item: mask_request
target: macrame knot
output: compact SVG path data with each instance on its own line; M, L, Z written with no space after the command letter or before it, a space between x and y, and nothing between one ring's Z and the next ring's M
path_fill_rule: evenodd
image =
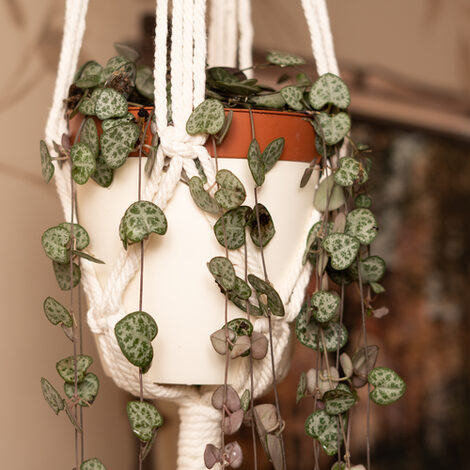
M197 158L200 151L203 147L206 137L203 135L190 136L184 129L172 126L167 126L164 130L159 132L160 144L164 154L169 157L177 157L193 159Z

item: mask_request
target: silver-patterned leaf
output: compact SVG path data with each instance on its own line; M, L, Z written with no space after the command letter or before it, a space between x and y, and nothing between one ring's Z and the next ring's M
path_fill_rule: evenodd
M354 202L355 202L355 207L358 208L370 208L372 204L372 200L369 196L362 194L357 196Z
M341 109L346 109L350 103L350 94L347 86L341 78L331 73L326 73L319 77L313 84L309 93L309 100L312 107L317 110L321 109L327 104L331 104Z
M137 67L135 83L138 92L146 98L150 100L154 100L154 81L153 70L149 67L144 65Z
M47 379L41 377L41 387L44 398L56 415L65 408L64 400L57 391L50 383Z
M212 198L208 192L204 188L202 178L195 176L190 179L189 184L190 193L192 198L198 207L203 210L210 213L215 214L220 213L221 209L219 205L214 198Z
M91 96L87 96L83 98L79 105L79 112L84 115L92 116L96 115L96 102L103 89L102 88L98 88L92 91Z
M80 467L80 470L106 470L106 468L102 462L99 459L95 458L84 460Z
M127 315L116 323L114 331L117 341L122 352L129 362L137 367L141 368L144 373L148 371L153 358L153 348L151 343L158 333L158 328L156 322L148 313L141 311L137 311Z
M47 145L42 139L40 142L41 169L43 178L46 183L49 183L54 173L54 166L52 163L50 154Z
M306 373L302 371L297 388L296 395L296 404L298 404L302 398L306 396L306 386L307 388Z
M151 441L155 430L163 425L163 419L155 406L150 403L141 401L131 401L127 403L127 413L130 425L133 432L141 441L146 442Z
M275 110L284 108L286 103L280 92L272 93L258 95L250 97L250 102L257 108L273 109Z
M101 148L102 156L108 167L114 169L118 168L124 164L129 154L133 149L140 135L140 129L135 123L131 122L127 123L124 123L114 126L102 133L101 140Z
M126 57L122 55L117 55L119 56L114 56L109 59L102 73L102 78L101 80L103 84L110 78L113 73L118 72L121 68L130 63L130 60Z
M369 209L359 208L348 213L347 218L347 225L346 223L345 233L356 238L364 245L369 245L376 237L378 228L376 219L373 214Z
M87 373L81 382L77 386L78 405L83 407L87 407L91 405L94 401L98 393L99 389L99 379L95 374L91 373ZM64 383L64 389L65 395L70 399L75 396L75 388L74 384L68 383Z
M344 187L348 187L352 185L358 181L361 167L359 162L355 158L349 157L345 157L339 159L339 167L334 174L334 179L337 184Z
M101 155L96 159L96 165L95 170L91 176L92 179L99 185L105 188L109 187L112 183L114 175L114 170L108 166Z
M241 299L246 300L250 298L252 293L252 291L250 287L245 281L238 277L236 277L235 284L232 290L232 293Z
M96 86L100 83L103 69L101 65L95 61L89 61L83 65L78 73L78 76L75 81L75 85L80 88L91 88Z
M251 285L255 289L260 307L266 314L268 310L274 315L283 317L285 314L285 310L281 298L275 289L269 284L263 280L252 274L248 274L248 280Z
M253 327L252 323L248 320L244 318L235 318L227 323L228 328L234 331L237 335L242 336L251 336L253 332Z
M61 360L56 363L56 369L60 376L65 382L70 384L74 384L75 380L75 371L76 369L77 381L78 383L82 382L88 369L92 365L93 361L92 357L87 355L77 355L76 358L74 356L70 356Z
M72 283L72 287L76 287L80 283L81 275L81 271L79 266L74 262L72 268L72 273L71 272L70 263L60 263L53 261L53 268L56 279L61 290L70 290ZM71 281L71 274L73 279Z
M80 137L80 141L86 144L92 152L94 158L97 159L99 152L99 140L97 128L95 122L93 118L87 118L81 132Z
M287 104L291 109L298 111L303 110L304 106L301 101L303 97L303 93L302 89L296 86L286 86L279 91Z
M336 313L340 302L340 297L336 292L332 291L318 291L312 295L311 302L314 308L313 313L314 318L319 322L324 323L332 320Z
M264 182L265 176L266 171L265 166L261 158L261 153L259 145L256 139L253 139L250 143L247 156L249 168L257 186L261 186Z
M318 243L321 243L328 234L332 232L333 226L333 222L324 223L320 221L314 224L309 231L307 238L306 244L306 248L304 252L303 257L302 264L305 264L308 258L313 264L316 260L314 252L318 250Z
M207 99L194 109L186 124L186 130L188 134L193 135L203 133L211 134L213 135L218 133L221 129L224 123L225 117L223 104L219 101L214 99Z
M325 402L325 411L330 415L339 415L344 413L352 407L357 401L357 397L351 389L347 385L340 383L335 390L331 390L325 393L323 397L323 401Z
M42 235L41 241L45 254L54 261L58 263L67 263L70 259L70 251L71 239L70 232L64 228L59 226L48 228Z
M314 124L314 126L317 132L325 141L327 145L334 145L340 142L350 131L351 124L349 116L345 112L341 112L335 115L330 115L324 112L320 112Z
M308 435L318 440L327 455L333 455L337 453L338 449L338 442L342 443L342 434L338 432L337 417L328 415L325 410L317 410L308 417L305 423L305 430Z
M75 182L79 184L85 184L96 168L96 161L92 151L88 145L83 142L80 142L73 145L70 151L70 154L72 162L72 176Z
M126 116L118 118L113 118L102 121L101 125L103 131L106 131L118 125L133 122L135 123L135 116L130 112L128 112Z
M244 187L240 180L231 172L228 170L222 169L217 172L216 181L220 186L220 190L219 188L214 195L214 197L218 204L225 209L233 209L240 206L244 201L246 197L246 192Z
M225 404L230 411L233 412L239 410L241 407L241 402L237 392L231 385L220 385L214 392L211 399L212 406L217 410L221 410Z
M148 237L152 232L163 236L167 230L167 221L163 212L160 208L150 201L138 201L130 205L120 222L119 233L124 246L126 249L129 244L141 242Z
M218 220L214 226L214 232L217 239L220 244L225 247L225 244L228 249L236 249L244 245L246 237L245 232L245 227L247 223L247 220L251 212L251 208L244 206L237 207L239 208L229 210L221 217ZM225 235L226 237L226 244L225 242Z
M95 112L97 117L102 120L113 118L117 118L126 116L128 111L128 106L127 99L122 94L111 88L104 88L99 95L96 101L95 108Z
M323 243L323 248L331 255L331 265L333 269L341 271L349 267L355 260L359 250L360 244L356 238L344 233L332 233L326 237Z
M370 397L377 405L388 405L396 401L403 396L406 390L406 385L402 378L397 373L391 369L386 367L378 367L371 370L368 374L368 382L375 387L373 391L370 392Z
M285 141L284 137L279 137L270 142L263 151L261 156L261 160L264 165L264 173L266 173L272 169L276 163L280 158L284 149Z
M334 175L330 175L321 181L314 195L314 206L318 211L323 212L327 210L330 211L335 210L343 206L346 201L343 188L335 183L334 179Z
M260 316L264 314L261 309L244 299L238 296L237 296L233 291L229 293L229 300L237 306L238 308L252 316Z
M49 321L54 325L61 323L67 327L71 328L73 322L72 317L67 309L55 299L51 297L47 297L43 304L43 309L46 316Z
M235 271L232 264L228 258L219 256L211 259L208 264L208 268L211 273L214 277L216 281L223 289L227 291L231 290L235 287L236 279Z
M265 206L258 203L253 209L253 210L247 224L250 230L250 235L253 242L258 247L262 246L265 247L275 235L276 231L271 215ZM258 217L259 219L259 226L258 223Z
M73 226L73 237L75 241L74 246L76 250L82 250L86 248L89 244L90 240L88 233L81 225L74 223ZM65 222L58 225L60 227L68 231L72 237L71 223Z
M250 406L251 402L251 397L250 390L246 389L243 393L240 399L241 405L241 409L245 412L247 412Z
M300 56L291 53L280 51L270 51L266 57L267 62L271 64L281 66L281 67L302 65L305 64L305 60Z

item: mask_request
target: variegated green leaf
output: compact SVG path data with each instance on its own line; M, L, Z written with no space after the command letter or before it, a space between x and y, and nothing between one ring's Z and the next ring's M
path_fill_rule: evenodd
M211 134L214 135L218 133L222 127L224 123L225 116L223 104L219 101L214 99L207 99L194 109L186 124L186 130L188 134L193 135L203 133Z
M309 436L317 439L320 443L327 455L335 455L338 450L338 442L342 444L342 434L338 432L338 417L328 415L325 410L317 410L308 417L305 423L305 431Z
M317 110L321 109L327 104L331 104L341 109L346 109L350 103L350 94L348 88L341 78L331 73L326 73L318 78L313 84L309 93L309 100L312 107Z
M146 442L151 441L155 430L163 425L163 419L157 409L151 403L138 401L132 401L127 403L127 413L131 428L134 433L141 441Z
M52 297L47 297L43 304L43 309L46 316L49 321L54 325L61 323L70 328L73 322L71 316L69 312L65 307Z
M112 183L114 175L114 170L108 166L101 155L96 159L96 165L95 170L91 176L92 179L99 185L105 188L109 187Z
M253 242L256 246L260 247L261 244L264 248L274 236L276 231L274 225L271 215L265 206L259 203L254 207L248 222L248 226L250 230L250 235ZM258 223L258 217L259 219L259 226Z
M305 64L305 60L300 56L291 53L280 51L270 51L266 57L267 62L271 64L277 65L282 67L302 65Z
M141 311L137 311L127 315L116 324L115 329L115 335L121 350L126 358L134 365L142 369L143 372L147 372L150 367L153 357L153 348L151 343L158 333L158 328L156 322L148 313Z
M372 201L370 197L366 195L362 194L363 195L358 195L355 200L355 207L358 208L370 208L372 204Z
M250 102L257 108L274 109L274 110L278 109L282 109L286 104L286 102L279 91L275 93L272 93L253 96L250 97Z
M72 176L75 182L79 184L85 184L93 172L95 171L96 165L95 159L92 151L88 145L82 142L80 142L73 145L70 151L70 154L72 162Z
M227 245L227 249L236 249L244 245L246 237L245 232L245 227L247 223L247 220L251 212L250 208L246 206L242 206L228 211L221 217L220 217L214 226L214 233L219 243L223 246ZM226 235L226 244L225 241L225 236ZM224 236L224 228L225 230L225 235Z
M266 147L262 153L261 157L261 161L264 166L264 173L266 173L272 169L275 164L281 156L284 148L285 142L284 137L279 137L270 142Z
M87 118L83 126L82 131L80 135L80 142L85 143L89 148L92 152L93 156L95 159L98 157L99 149L99 140L97 128L95 122L93 118Z
M251 395L249 390L247 389L246 389L240 398L241 408L245 413L247 412L250 406L251 402Z
M135 123L129 122L114 126L108 130L104 131L101 137L101 148L102 156L108 167L114 169L118 168L124 164L129 154L133 149L140 135L140 129Z
M167 220L162 210L152 202L148 201L138 201L130 205L120 222L119 233L124 246L126 249L129 244L140 242L148 237L152 232L163 236L167 230Z
M364 283L368 283L377 282L381 280L385 273L386 267L385 261L381 257L373 255L359 262L361 269L361 281ZM356 262L347 269L351 277L355 280L359 280Z
M370 282L370 285L372 289L375 294L381 294L387 291L386 290L386 289L380 284L376 282Z
M302 371L297 388L296 395L296 404L298 404L302 398L306 396L306 387L307 383L306 378L306 373Z
M343 188L335 183L334 179L334 175L330 175L321 181L314 195L314 206L318 211L323 212L327 210L330 211L335 210L343 206L346 201Z
M79 406L86 407L90 406L94 401L98 393L99 389L99 379L95 374L91 373L86 373L82 381L77 385L77 393L79 400L78 402ZM64 390L65 394L69 399L74 397L75 393L75 388L74 384L70 383L64 383Z
M344 233L334 233L327 236L323 243L323 248L330 254L331 260L330 260L332 268L340 271L349 267L355 260L359 250L360 244L356 238Z
M138 92L146 98L150 100L154 100L154 81L153 70L149 67L144 65L137 68L135 83Z
M210 213L216 214L220 213L221 209L219 205L215 199L211 197L209 193L204 189L202 178L195 176L190 179L189 184L190 193L192 198L198 207L203 210Z
M95 112L97 117L102 120L113 118L123 117L127 115L128 109L127 99L122 94L111 88L104 88L99 95L96 101L95 108Z
M123 117L117 118L113 118L105 120L101 123L103 131L106 131L118 125L127 123L131 122L135 122L135 118L133 114L129 112Z
M81 463L80 470L106 470L106 468L104 465L99 459L95 458L85 460L82 464Z
M370 397L377 405L388 405L396 401L403 396L406 390L406 385L402 378L397 373L391 369L386 367L376 367L368 373L368 382L375 387L373 391L370 392Z
M88 233L81 225L74 223L73 226L73 237L75 241L74 245L76 250L82 250L86 248L90 243L90 239ZM72 236L71 223L65 222L58 225L58 226L68 231Z
M378 228L376 220L373 214L369 209L359 208L348 213L345 233L356 238L364 245L369 245L376 237Z
M232 293L241 299L245 300L250 298L252 291L250 287L245 281L238 277L236 277L235 282L235 284L232 290Z
M255 289L260 307L266 314L268 309L273 315L281 317L285 315L285 310L281 298L275 289L269 284L263 280L252 274L248 274L248 280L252 287Z
M82 114L92 116L96 115L96 102L99 96L103 90L102 88L98 88L92 91L91 96L83 98L79 106L79 112Z
M92 356L82 355L77 355L75 360L74 356L70 356L61 360L56 363L56 369L61 377L65 382L70 384L74 384L75 380L75 368L77 372L77 381L78 383L82 382L88 369L93 362Z
M41 387L44 398L56 415L65 408L64 400L57 391L50 383L47 379L41 377Z
M341 186L347 187L352 185L358 180L360 172L360 166L359 162L355 159L351 157L344 157L339 160L339 167L334 174L334 179L337 184Z
M70 232L64 228L59 226L48 228L44 233L41 238L42 245L45 253L50 259L58 263L67 263L70 258L70 249L71 241Z
M50 154L47 145L42 139L40 143L41 169L43 178L46 183L49 183L54 173L54 166L52 163Z
M320 221L314 224L309 231L307 238L306 247L305 251L303 255L303 259L302 264L305 264L308 258L310 258L311 263L315 262L314 254L310 252L318 249L318 243L321 243L328 234L332 232L333 228L333 223L329 222L326 224Z
M351 124L349 116L345 112L341 112L335 115L330 115L324 112L320 112L314 125L318 134L323 138L324 138L327 145L334 145L338 143L349 133Z
M75 81L75 85L80 88L91 88L96 86L100 83L103 69L101 65L94 61L88 61L84 65L79 72L79 76Z
M109 58L107 64L103 70L101 82L104 83L111 77L113 73L118 72L121 68L130 63L130 61L127 57L120 55Z
M220 186L220 190L219 188L214 195L214 197L218 204L225 209L233 209L240 206L244 201L246 197L246 192L244 187L240 180L231 172L228 170L222 169L217 172L216 181Z
M318 291L311 297L311 302L314 308L313 313L314 318L319 322L324 323L332 320L335 315L339 305L340 299L337 293L333 291Z
M80 267L75 263L73 263L72 272L72 283L71 281L71 272L70 263L63 264L53 261L53 267L55 276L59 286L61 290L70 290L72 285L72 287L76 287L80 283L81 275Z
M248 320L244 318L237 318L232 320L227 323L227 327L236 333L237 336L251 336L253 332L253 324Z
M303 96L303 92L302 89L296 86L286 86L280 90L280 93L286 102L289 107L294 110L298 111L303 110L304 106L301 101Z
M223 289L227 291L232 290L235 286L236 280L236 276L235 271L232 264L228 258L219 256L212 258L208 264L208 268L211 273L214 277L217 282Z
M256 139L253 139L250 144L247 157L250 170L257 186L261 186L264 182L265 176L266 171L265 166L261 159L261 153L259 145Z
M323 395L323 400L325 403L325 410L327 414L332 415L338 415L342 414L351 408L355 404L357 400L357 396L353 392L346 384L340 383L336 389L328 391Z
M252 316L259 316L263 315L263 313L260 308L259 308L241 297L238 296L232 292L230 292L228 296L230 301L236 305L237 307L243 311L248 313L248 310L247 303L249 307L249 314Z

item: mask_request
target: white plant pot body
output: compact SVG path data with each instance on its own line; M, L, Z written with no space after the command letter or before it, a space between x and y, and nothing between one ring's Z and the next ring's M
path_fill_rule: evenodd
M164 211L168 221L168 232L163 236L152 234L145 250L143 294L143 310L153 316L158 326L159 332L153 343L154 358L146 379L161 384L219 384L224 382L225 357L214 352L209 335L223 326L225 298L207 268L208 261L215 256L225 256L225 250L217 241L205 215L192 200L187 185L180 183ZM311 224L313 183L302 189L298 187L306 163L279 161L267 175L265 183L258 191L258 201L268 208L274 221L276 234L264 250L269 278L276 290L281 291L295 263L300 263L294 256L301 246L305 246L306 235ZM138 158L129 158L123 167L116 171L112 185L105 189L91 181L78 189L78 210L80 222L91 235L90 251L107 264L95 266L102 288L122 248L118 232L119 223L127 207L138 199ZM244 205L254 206L253 181L246 159L219 158L219 167L232 171L243 183L248 193ZM123 301L126 313L137 311L139 303L139 271L125 290ZM229 381L239 371L240 365L249 358L238 358L230 362ZM245 313L229 302L228 319L246 317ZM248 251L259 255L259 250L247 235ZM243 276L243 266L236 266L237 272ZM282 321L274 317L272 321ZM143 174L143 187L146 180Z

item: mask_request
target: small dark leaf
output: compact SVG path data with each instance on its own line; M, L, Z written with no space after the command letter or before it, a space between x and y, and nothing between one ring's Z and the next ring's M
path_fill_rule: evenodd
M248 226L250 230L250 235L253 242L258 247L261 245L264 247L268 244L275 234L276 231L274 225L271 215L264 205L258 204L254 207L248 222ZM258 217L260 222L258 227ZM261 243L260 242L260 234L261 236Z

